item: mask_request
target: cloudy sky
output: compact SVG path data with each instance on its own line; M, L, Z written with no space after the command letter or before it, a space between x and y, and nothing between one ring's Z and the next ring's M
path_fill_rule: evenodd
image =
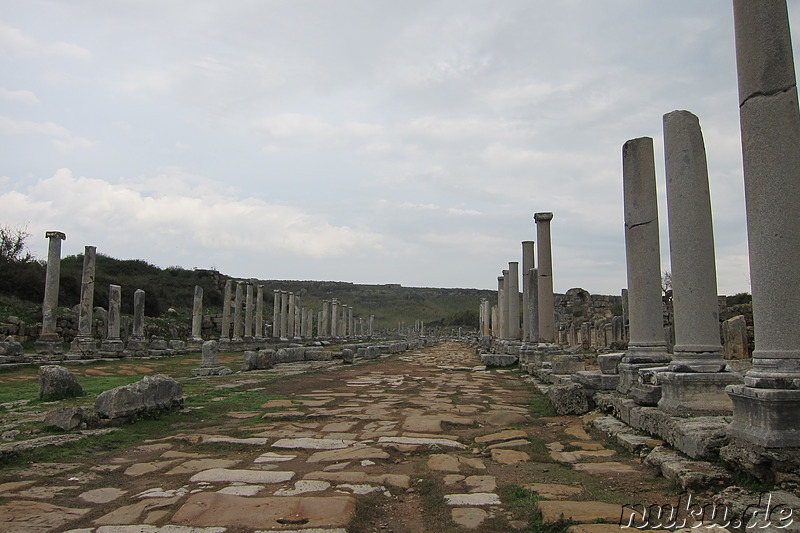
M45 230L65 231L64 255L80 253L87 244L112 257L142 259L160 266L214 268L236 277L331 280L423 286L492 288L509 261L520 261L522 240L535 240L534 211L552 211L554 282L559 293L577 285L594 293L617 294L626 284L621 181L621 145L628 139L650 135L655 141L661 214L663 268L669 269L663 165L662 115L677 108L699 115L708 153L720 294L749 291L731 0L494 0L228 0L0 0L0 225L27 228L33 254L46 257ZM800 29L800 2L789 0L793 24Z

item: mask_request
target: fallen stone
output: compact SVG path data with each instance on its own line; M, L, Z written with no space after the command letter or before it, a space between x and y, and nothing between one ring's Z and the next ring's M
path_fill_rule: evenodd
M73 429L90 427L98 424L98 417L90 410L79 407L62 407L47 411L44 422L45 426L57 427L65 431L69 431Z
M365 483L385 485L391 485L400 488L409 488L410 484L410 477L405 474L369 474L365 472L356 472L352 471L342 472L331 472L320 471L308 473L304 475L304 479L313 479L329 481L337 483Z
M173 379L163 375L155 375L153 376L146 376L139 381L132 384L115 388L101 393L95 401L95 410L101 418L117 419L130 417L148 412L177 409L183 405L183 391L181 385Z
M274 350L260 350L258 351L245 351L241 370L246 371L270 369L274 366Z
M377 448L365 446L358 446L349 448L320 451L313 454L307 459L307 463L328 462L334 462L351 460L374 459L387 459L391 456L386 452Z
M487 435L476 437L474 441L481 444L490 444L518 439L527 439L527 433L521 430L507 430Z
M39 398L49 401L57 400L82 395L84 390L67 368L57 365L44 365L39 368Z
M305 528L345 527L350 521L355 511L356 501L352 496L329 496L325 497L303 496L248 498L224 494L203 492L192 495L189 499L172 517L172 522L196 526L214 526L273 530L278 525L301 525Z
M460 449L466 449L466 446L454 440L439 438L427 438L405 437L380 437L377 442L380 444L419 445L438 446L450 447Z
M288 438L280 439L271 445L275 448L292 449L302 449L329 450L346 448L355 442L350 440L301 437L303 438Z

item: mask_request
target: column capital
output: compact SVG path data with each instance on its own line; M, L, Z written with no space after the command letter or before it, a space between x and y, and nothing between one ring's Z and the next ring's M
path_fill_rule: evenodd
M66 234L62 232L56 231L48 231L45 233L45 237L49 239L52 238L56 238L62 240L66 240Z
M548 222L553 219L553 213L551 212L536 212L538 213L534 213L534 219L536 223L543 222Z

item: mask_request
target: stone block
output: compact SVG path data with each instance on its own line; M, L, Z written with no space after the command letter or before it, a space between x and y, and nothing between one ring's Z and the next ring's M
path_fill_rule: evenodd
M648 383L634 383L628 393L628 397L634 401L637 405L644 406L657 406L662 394L661 386L655 385Z
M146 376L141 380L132 384L105 391L98 396L95 402L95 410L101 418L119 419L133 416L152 411L167 410L180 408L183 403L183 391L181 385L173 379L163 375Z
M578 355L557 355L552 357L551 365L551 369L554 374L572 374L584 370L585 368L583 357Z
M55 400L82 395L83 389L72 374L64 367L56 365L45 365L40 367L39 372L39 398L47 400Z
M619 380L619 376L611 374L604 374L599 371L581 371L572 375L572 381L579 383L588 389L595 390L606 390L608 391L615 390Z
M706 373L691 373L663 372L658 374L658 381L662 388L662 397L658 404L659 408L675 416L688 416L721 415L732 414L732 402L725 390L726 385L741 384L741 376L724 372Z
M332 355L330 351L319 349L305 349L304 359L307 361L328 361L332 360Z
M274 350L261 350L257 351L248 351L244 352L244 357L242 365L242 371L247 371L269 369L274 366Z
M744 315L739 315L726 320L722 324L723 353L725 360L738 360L747 359L750 357L748 345L747 324Z
M349 349L343 349L341 353L342 362L345 364L351 364L354 362L355 358L355 354L353 350Z
M599 354L597 357L597 361L601 371L603 374L612 375L618 375L618 367L625 354L623 353L610 353L608 354Z
M47 426L57 427L65 431L69 431L73 429L89 427L96 425L98 421L97 416L90 410L78 407L64 407L49 410L45 416L44 425Z
M305 347L288 347L279 349L275 352L274 359L274 363L284 363L304 361L305 359Z
M587 413L591 409L589 396L585 390L580 384L574 383L563 385L555 385L549 388L546 395L555 408L557 413L562 416L569 414L581 415Z
M502 354L481 354L481 364L490 367L506 367L515 365L518 360L517 356Z
M733 403L733 419L727 432L731 436L767 448L800 448L800 390L755 388L738 384L727 387L727 392Z

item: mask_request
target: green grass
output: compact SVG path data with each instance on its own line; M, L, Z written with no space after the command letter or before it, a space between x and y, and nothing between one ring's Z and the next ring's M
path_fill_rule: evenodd
M530 385L530 392L528 400L528 408L531 414L534 418L551 417L557 416L555 408L547 398L532 385Z
M498 493L505 509L510 512L513 520L519 520L527 522L527 527L521 530L523 533L565 533L571 522L563 520L550 524L543 524L541 514L537 509L537 503L540 497L537 493L512 484L498 487Z

